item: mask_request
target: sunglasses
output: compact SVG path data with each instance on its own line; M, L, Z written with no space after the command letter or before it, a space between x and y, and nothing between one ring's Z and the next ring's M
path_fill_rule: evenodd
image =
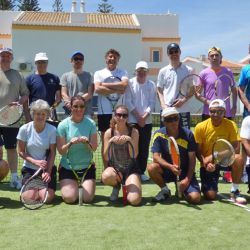
M170 50L169 53L169 55L178 54L179 52L179 50Z
M213 47L209 49L208 52L209 53L213 51L217 51L217 52L221 53L221 49L217 47Z
M126 118L128 117L128 114L122 113L115 113L115 116L121 118L121 117Z
M75 61L83 61L83 58L81 57L76 57L72 59Z
M140 72L141 71L146 72L149 70L145 68L139 68L135 71Z
M164 118L164 122L169 122L167 123L175 122L179 120L179 116L172 116L170 117L166 117Z
M209 111L212 115L216 114L220 116L223 114L224 114L225 111L223 110L209 110Z
M75 109L84 109L86 107L83 105L73 105L72 107Z

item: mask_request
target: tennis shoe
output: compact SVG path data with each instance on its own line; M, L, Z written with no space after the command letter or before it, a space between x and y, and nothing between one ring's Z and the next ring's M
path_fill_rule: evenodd
M21 181L19 177L16 178L11 180L10 185L11 188L16 188L14 189L20 190L22 186Z
M150 179L147 175L143 174L141 176L141 181L143 182L151 180Z
M120 186L118 187L113 187L113 189L109 199L111 200L109 201L114 201L118 200L120 188Z
M247 203L246 199L242 196L241 195L239 190L238 189L235 191L231 191L231 195L230 193L231 199L232 201L239 204L245 204Z
M167 200L171 195L171 193L169 189L165 188L163 189L161 189L161 190L153 199L154 202L159 202Z

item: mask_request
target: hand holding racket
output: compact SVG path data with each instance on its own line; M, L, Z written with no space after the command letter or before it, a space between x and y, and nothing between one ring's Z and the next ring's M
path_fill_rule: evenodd
M181 172L180 165L180 155L178 145L174 137L170 136L168 139L168 146L170 155L172 160L172 164L176 166L177 167L176 171L173 171L176 176L176 189L178 197L180 198L182 197L182 193L180 189L180 176Z
M67 158L67 162L71 170L76 178L78 185L78 191L79 205L80 207L83 203L83 188L82 186L85 179L86 174L87 174L93 163L93 150L92 146L89 142L88 138L81 136L83 137L73 138L72 138L70 143L70 147L74 144L79 143L83 143L87 144L89 149L91 153L91 159L89 164L87 168L83 169L78 171L74 170L71 164L69 157L69 150L68 148ZM80 179L79 175L83 175L82 176ZM88 139L85 139L86 138Z
M183 78L179 84L179 88L178 93L171 106L176 107L180 107L189 99L193 96L195 92L195 88L200 80L200 79L199 75L195 74L190 74Z
M49 179L44 177L43 168L39 168L32 176L28 178L22 187L20 193L20 200L24 206L26 208L32 210L37 209L41 207L46 203L48 195L48 181L44 181ZM42 178L42 174L43 172L43 176Z
M112 141L109 145L108 152L109 166L113 167L114 170L122 186L123 200L124 207L127 203L127 188L125 184L126 179L129 172L132 167L135 166L136 162L134 150L132 143L128 141L126 144L117 144L113 142Z
M12 103L8 105L7 105L0 109L0 125L4 126L8 126L13 125L18 122L21 118L23 114L23 106L17 103Z
M112 109L112 113L114 110L114 109L118 102L121 96L122 95L118 92L120 92L117 88L116 93L113 93L106 96L107 100L110 102ZM121 82L121 79L119 77L113 76L109 76L111 77L107 77L104 81L104 83L114 83ZM113 88L111 87L107 87L111 89Z
M235 151L231 143L224 139L219 139L214 143L212 153L213 163L223 167L227 167L232 165L235 159Z

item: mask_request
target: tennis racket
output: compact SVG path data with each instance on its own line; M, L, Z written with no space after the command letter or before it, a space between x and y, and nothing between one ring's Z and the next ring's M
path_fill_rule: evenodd
M112 109L112 113L114 110L114 109L118 102L121 96L121 94L115 93L111 94L110 94L106 96L107 100L110 102ZM112 83L121 82L121 79L119 77L113 76L109 76L111 77L107 77L104 81L104 83Z
M123 200L124 207L127 203L127 188L125 184L126 179L132 167L135 166L136 162L134 150L134 148L131 142L127 142L123 144L116 144L112 142L109 146L108 151L108 157L109 163L108 165L113 168L122 186Z
M180 171L180 154L179 150L178 145L174 137L170 136L168 139L168 146L170 155L172 160L172 164L173 164L177 166ZM180 174L176 179L176 191L179 198L182 198L182 192L180 190Z
M175 106L173 105L176 104L180 98L182 98L186 97L187 99L191 98L194 94L198 84L201 80L200 76L196 74L189 74L181 80L179 84L179 88L178 93L171 106Z
M229 99L231 95L232 91L232 89L234 86L234 81L230 75L228 74L221 74L217 79L214 84L214 89L216 98L217 98L221 99L225 101Z
M73 169L69 159L69 151L68 149L67 158L67 162L74 175L76 178L78 184L79 206L82 206L83 202L83 189L82 185L85 179L86 174L87 174L89 169L90 169L93 164L93 149L90 143L88 142L85 143L88 144L91 154L91 159L89 164L87 168L81 170L77 170L77 171ZM79 176L81 176L82 175L81 179ZM72 146L71 144L70 148Z
M33 210L37 209L41 207L46 203L48 195L48 184L42 180L42 176L43 168L39 168L30 178L28 178L22 187L20 193L20 200L24 206L24 207L28 209Z
M218 165L223 167L227 167L232 165L234 161L235 157L235 152L233 147L231 144L231 143L224 139L217 139L213 146L212 153L213 162Z
M5 126L9 126L14 124L18 122L21 118L23 114L23 106L21 105L14 105L10 104L5 106L0 110L0 125Z

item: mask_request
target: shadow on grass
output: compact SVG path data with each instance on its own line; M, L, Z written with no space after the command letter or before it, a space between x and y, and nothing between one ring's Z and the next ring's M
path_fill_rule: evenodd
M6 197L1 197L0 200L0 209L15 209L20 208L22 207L22 203L20 201L11 199Z

